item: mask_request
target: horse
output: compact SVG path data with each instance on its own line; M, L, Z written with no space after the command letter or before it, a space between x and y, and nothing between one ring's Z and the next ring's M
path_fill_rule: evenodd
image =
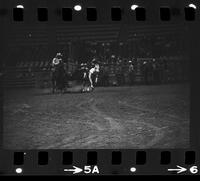
M64 93L65 89L65 77L66 73L64 68L64 64L61 62L59 62L59 64L53 66L52 71L52 85L53 93L57 92L58 90L62 93Z

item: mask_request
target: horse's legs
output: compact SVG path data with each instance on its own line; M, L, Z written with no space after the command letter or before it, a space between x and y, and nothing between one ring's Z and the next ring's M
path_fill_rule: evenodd
M54 80L52 80L52 93L55 93L56 91L56 81Z

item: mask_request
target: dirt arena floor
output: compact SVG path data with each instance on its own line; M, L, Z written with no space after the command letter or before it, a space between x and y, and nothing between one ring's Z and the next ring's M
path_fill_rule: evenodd
M190 92L189 85L182 85L141 86L125 87L96 88L93 93L82 93L50 94L48 89L26 89L10 90L5 92L4 115L4 131L3 136L5 149L116 149L169 148L185 148L189 147L189 122Z

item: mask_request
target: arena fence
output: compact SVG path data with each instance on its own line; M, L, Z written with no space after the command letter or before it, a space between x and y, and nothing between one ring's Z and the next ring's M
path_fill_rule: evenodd
M4 79L4 87L8 88L21 87L32 87L40 88L51 87L51 70L50 61L41 61L29 62L23 61L18 63L14 66L6 67ZM153 71L149 71L145 79L145 71L143 66L144 62L152 61L153 58L138 58L133 64L134 70L131 72L129 69L130 64L117 65L111 64L103 65L108 68L108 72L106 76L100 74L99 78L99 82L98 86L114 86L135 85L146 84L146 80L151 84L153 84L155 79ZM159 82L160 84L175 83L185 82L189 81L189 64L187 58L179 57L160 57L155 59L158 63L163 61L167 62L167 67L160 66L157 75L160 79ZM71 73L76 70L78 64L68 63L68 70Z

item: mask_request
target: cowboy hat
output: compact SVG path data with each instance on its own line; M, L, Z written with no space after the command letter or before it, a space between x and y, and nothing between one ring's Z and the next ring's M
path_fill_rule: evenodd
M58 65L60 62L60 60L56 58L53 59L53 64L56 65Z

